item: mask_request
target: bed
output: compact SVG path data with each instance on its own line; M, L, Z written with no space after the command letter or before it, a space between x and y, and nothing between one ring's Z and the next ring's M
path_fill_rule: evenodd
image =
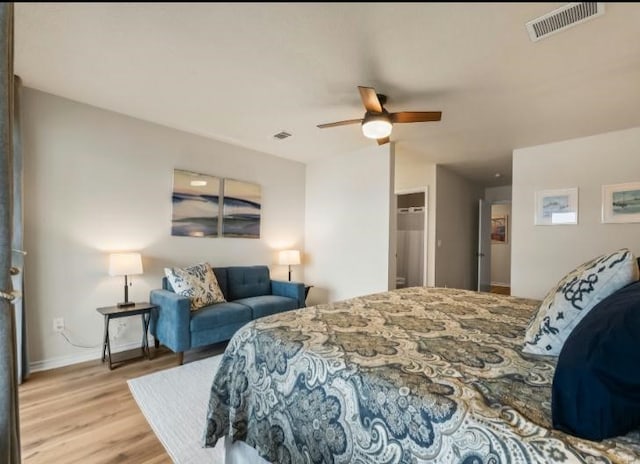
M205 446L214 446L223 436L229 442L240 440L252 447L265 461L277 463L403 463L426 462L470 464L509 463L619 463L640 462L640 433L636 432L615 439L596 442L582 440L552 429L550 400L555 358L526 354L521 351L524 331L540 302L532 300L462 290L415 287L376 294L285 313L253 321L238 332L227 347L212 386L207 416Z

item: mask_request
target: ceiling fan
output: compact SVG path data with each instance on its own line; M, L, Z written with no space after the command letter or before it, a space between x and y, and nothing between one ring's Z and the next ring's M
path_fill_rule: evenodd
M369 138L376 139L379 145L382 145L390 142L389 136L392 130L392 124L397 123L407 123L440 121L442 113L439 111L425 112L404 112L390 113L383 107L387 100L386 96L382 94L377 94L374 88L368 87L358 86L362 102L366 110L364 117L360 119L355 119L317 125L318 128L327 128L358 123L362 123L362 130L364 135Z

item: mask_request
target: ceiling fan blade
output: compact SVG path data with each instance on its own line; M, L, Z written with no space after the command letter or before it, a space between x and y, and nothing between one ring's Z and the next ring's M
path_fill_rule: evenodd
M362 102L367 111L379 113L383 112L382 106L380 102L374 88L358 86Z
M442 113L439 111L435 111L433 112L402 112L394 113L390 114L390 118L392 123L404 123L425 122L440 121Z
M377 139L378 146L379 145L383 145L390 142L390 138L388 137L383 138Z
M360 123L362 122L362 119L353 119L351 120L346 120L337 122L321 124L317 125L318 128L328 128L351 124Z

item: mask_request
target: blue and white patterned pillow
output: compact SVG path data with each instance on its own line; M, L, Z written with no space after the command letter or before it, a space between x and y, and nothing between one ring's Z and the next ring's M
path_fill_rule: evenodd
M165 274L176 294L187 297L191 300L191 311L196 310L209 305L226 301L212 268L208 263L203 263L185 268L164 268Z
M622 249L615 252L600 256L580 266L566 275L544 298L535 317L529 325L525 334L523 351L527 353L558 356L565 341L573 329L598 302L626 285L638 280L639 272L635 257L628 249Z

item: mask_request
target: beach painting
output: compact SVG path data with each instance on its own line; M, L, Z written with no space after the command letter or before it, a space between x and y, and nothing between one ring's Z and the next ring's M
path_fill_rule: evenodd
M248 238L260 238L261 204L261 185L230 179L225 179L224 184L222 234L225 237Z
M640 222L640 182L633 182L631 183L608 185L603 186L603 222L624 223L636 223Z
M640 190L622 190L624 191L612 192L612 207L614 215L621 215L640 214Z
M542 202L542 214L544 218L551 218L554 214L559 213L563 213L569 211L570 207L569 195L561 195L559 196L549 196L543 197Z
M172 199L172 224L171 235L176 236L199 237L218 237L220 179L213 176L175 169L174 173Z
M574 225L578 223L578 188L568 188L566 189L543 190L535 192L535 225Z

